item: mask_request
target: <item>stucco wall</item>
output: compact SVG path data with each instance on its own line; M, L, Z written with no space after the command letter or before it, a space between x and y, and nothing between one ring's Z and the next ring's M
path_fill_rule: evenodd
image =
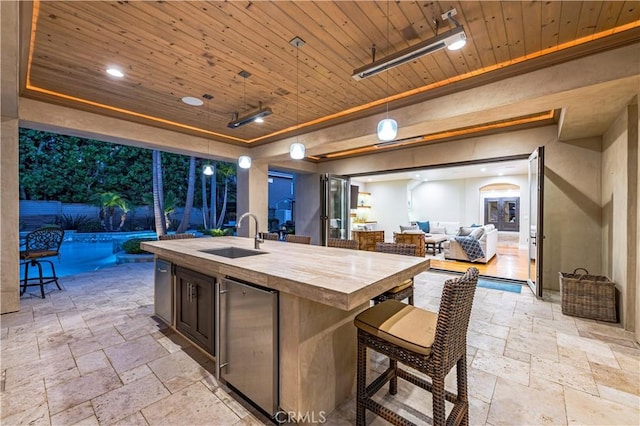
M372 208L369 220L373 220L377 221L376 230L385 230L385 241L389 242L393 242L393 233L400 231L399 225L403 225L408 224L407 199L406 180L401 181L381 182L372 182L367 184L367 192L371 193L370 200Z
M625 297L627 282L627 226L627 193L628 189L627 166L628 115L626 109L618 117L608 130L603 137L602 171L603 240L603 272L615 282L620 296L619 317L624 318Z
M296 234L311 236L311 244L320 245L320 202L321 196L320 191L320 175L316 174L296 174L295 198L296 202L294 222L296 226Z

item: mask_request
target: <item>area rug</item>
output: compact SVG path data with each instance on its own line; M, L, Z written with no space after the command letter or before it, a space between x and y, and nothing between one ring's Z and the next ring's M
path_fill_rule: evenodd
M479 287L504 291L517 293L521 293L522 285L509 282L500 281L498 280L494 280L483 278L479 278L477 284L478 288Z

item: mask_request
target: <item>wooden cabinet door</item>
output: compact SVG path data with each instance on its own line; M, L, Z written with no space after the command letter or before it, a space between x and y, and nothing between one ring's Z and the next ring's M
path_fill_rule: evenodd
M177 267L176 272L177 299L177 329L199 343L202 348L214 355L214 331L214 288L215 279L188 269Z

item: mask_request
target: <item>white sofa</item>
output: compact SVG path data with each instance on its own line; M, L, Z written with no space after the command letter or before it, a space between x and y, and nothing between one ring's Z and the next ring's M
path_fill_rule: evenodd
M474 262L485 263L489 262L495 255L497 250L498 232L493 225L485 225L483 235L478 240L485 256L474 261ZM459 260L466 261L470 261L463 249L453 236L448 239L448 240L442 243L445 259Z

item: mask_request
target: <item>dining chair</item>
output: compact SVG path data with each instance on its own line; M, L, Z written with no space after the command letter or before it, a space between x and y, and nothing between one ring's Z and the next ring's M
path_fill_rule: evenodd
M414 305L414 285L413 278L410 278L382 294L374 298L373 300L375 304L391 299L399 301L407 299L410 305ZM377 242L375 251L378 252L411 256L415 256L416 248L416 244L394 243Z
M389 394L396 395L398 387L397 379L400 378L427 391L432 394L432 422L434 426L469 424L469 407L467 377L467 332L478 276L478 269L470 267L462 277L445 281L438 314L393 300L389 300L373 306L359 314L354 320L357 330L357 369L356 424L361 426L366 424L366 409L396 425L414 424L407 419L371 398L389 381ZM389 368L367 386L367 347L389 358ZM445 389L445 377L455 365L457 388L455 393ZM428 376L428 380L398 366L398 362ZM454 405L447 417L445 406L446 400Z
M59 290L61 290L58 280L53 262L45 258L56 257L60 257L60 247L64 238L64 230L57 228L44 227L36 230L26 235L24 250L20 251L19 256L21 261L21 265L24 265L24 277L21 281L22 289L20 295L24 294L28 286L40 286L41 298L45 299L44 285L51 283L55 283ZM42 262L48 263L51 268L52 276L47 276L43 275ZM38 277L29 277L29 266L36 266L38 269ZM38 282L31 282L36 280Z

